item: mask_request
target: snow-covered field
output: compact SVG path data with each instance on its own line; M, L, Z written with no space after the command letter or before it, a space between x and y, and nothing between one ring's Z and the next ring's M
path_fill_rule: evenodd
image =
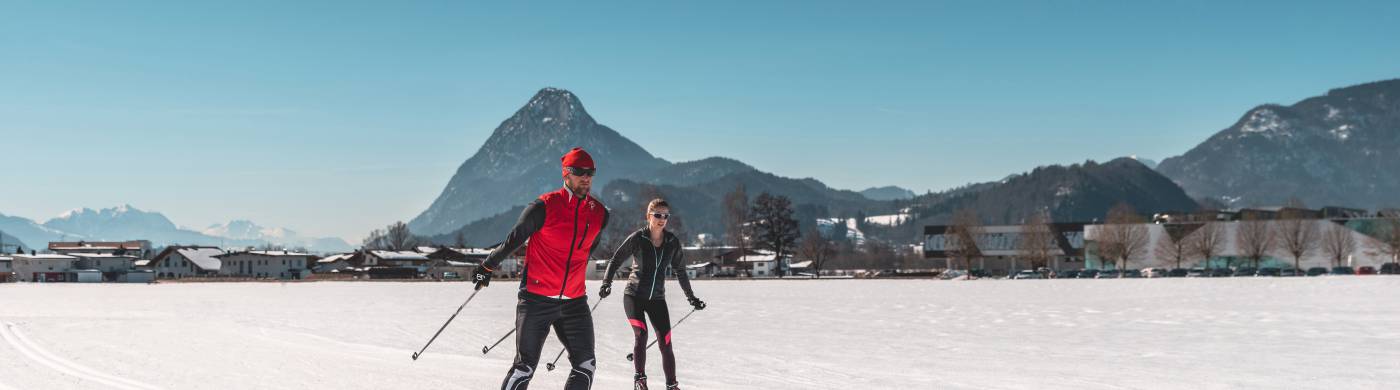
M1160 389L1382 389L1400 385L1400 277L1370 277L995 281L874 281L870 280L698 281L694 288L711 306L675 329L681 383L688 389ZM479 351L510 328L514 301L513 283L501 282L481 292L418 362L410 358L471 291L466 283L322 283L172 284L144 285L0 284L0 389L431 389L490 389L498 387L514 350L509 342L485 357ZM630 389L630 333L616 295L604 302L595 315L600 362L595 389ZM533 389L561 389L567 370L544 371L542 362ZM659 357L649 359L653 386L661 387ZM687 311L682 299L671 297L673 319ZM559 347L552 341L543 354L552 359Z

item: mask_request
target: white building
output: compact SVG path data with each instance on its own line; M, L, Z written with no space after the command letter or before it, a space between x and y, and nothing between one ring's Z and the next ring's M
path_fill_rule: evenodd
M301 279L309 276L309 254L284 251L245 251L227 253L213 256L221 261L220 275L262 278Z
M407 267L425 267L429 265L431 261L426 254L414 251L376 251L367 251L364 265L367 267L374 266Z
M90 269L97 270L106 274L124 273L132 270L135 266L136 257L134 256L109 254L105 253L73 253L68 255L78 258L73 267L80 269Z
M13 268L12 266L13 258L6 256L0 256L0 283L9 282L13 280Z
M757 251L761 254L754 254L743 256L737 259L735 269L737 275L744 275L756 278L763 278L778 277L780 272L788 268L788 264L791 260L791 256L785 256L781 259L777 259L776 253L763 251Z
M1383 220L1358 218L1346 220L1313 219L1307 222L1315 225L1317 246L1299 259L1299 267L1303 269L1314 267L1332 268L1333 262L1321 248L1323 237L1334 231L1344 232L1351 236L1356 245L1342 265L1354 267L1371 266L1379 268L1383 263L1390 262L1392 258L1375 249L1382 244L1375 238L1360 232L1369 229L1371 225ZM1158 248L1164 241L1171 242L1171 236L1167 231L1167 226L1189 226L1180 240L1193 240L1201 234L1197 223L1144 224L1148 234L1148 241L1143 250L1129 258L1127 268L1134 269L1153 267L1176 268L1175 259L1169 258ZM1250 258L1246 260L1236 235L1243 221L1214 221L1223 232L1220 250L1210 263L1211 267L1240 266L1252 266ZM1086 268L1115 268L1110 259L1105 265L1096 252L1096 242L1104 225L1086 225L1084 237L1088 244ZM1287 268L1294 266L1294 259L1275 242L1274 247L1260 262L1261 267ZM1201 260L1192 256L1187 256L1188 260L1183 261L1182 268L1201 267L1205 265ZM1276 229L1275 220L1261 220L1260 223L1269 223L1269 229Z
M147 266L155 272L158 278L180 278L197 275L209 275L218 274L222 266L222 261L215 256L225 254L224 250L214 247L188 246L169 246L149 262Z
M17 280L31 282L35 281L52 282L62 282L69 281L69 273L77 259L71 256L51 254L38 254L34 255L18 254L13 256L12 264Z

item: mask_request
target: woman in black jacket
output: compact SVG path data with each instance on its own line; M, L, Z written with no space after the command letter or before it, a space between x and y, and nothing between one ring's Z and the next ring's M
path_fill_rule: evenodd
M613 276L624 260L634 257L632 270L624 294L624 308L634 334L634 348L635 390L646 390L645 360L647 341L647 330L644 319L649 318L658 338L668 390L678 390L670 329L671 325L664 295L666 274L673 271L690 304L697 310L703 310L706 304L694 296L684 266L681 240L665 229L670 216L669 206L663 199L654 199L647 206L647 226L630 235L619 247L609 263L598 296L605 297L610 295Z

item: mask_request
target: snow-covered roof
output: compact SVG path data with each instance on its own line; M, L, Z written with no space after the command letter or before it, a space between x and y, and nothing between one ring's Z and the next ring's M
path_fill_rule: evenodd
M750 255L742 256L735 261L742 262L750 262L773 261L776 259L776 255L771 253L770 254Z
M134 266L141 267L148 266L151 261L152 260L138 260L133 263Z
M415 248L417 252L425 254L429 254L437 251L438 249L437 247L429 246L418 246L420 247Z
M488 255L491 253L491 249L485 248L450 248L453 250L466 255Z
M38 260L76 260L76 258L71 256L54 254L38 254L34 255L22 254L17 254L13 256L15 259Z
M85 258L128 258L135 259L135 256L123 255L108 254L88 253L69 253L68 256L78 257Z
M370 254L384 260L429 260L424 254L411 251L370 251Z
M184 249L178 249L175 251L185 258L194 263L203 270L208 271L216 271L220 269L222 262L216 257L225 253L222 249L214 248L188 248Z
M685 267L688 269L703 269L703 268L715 265L715 264L710 262L706 262L704 263L700 263L688 265Z
M0 261L11 261L14 259L11 257L0 257Z
M790 268L810 268L813 262L810 260L806 260L808 261L803 261L790 264Z
M345 260L353 256L353 254L337 254L339 255L334 255L323 258L317 261L317 263L324 264L333 263L337 261Z
M463 267L475 266L478 264L470 262L454 261L446 261L446 266Z
M255 255L270 256L310 256L309 254L282 250L276 251L254 251L238 252L241 253L246 253Z

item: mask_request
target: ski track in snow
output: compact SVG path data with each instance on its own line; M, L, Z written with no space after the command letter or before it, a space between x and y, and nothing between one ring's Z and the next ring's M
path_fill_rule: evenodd
M41 365L70 376L124 390L140 390L159 389L158 387L104 373L76 363L55 355L44 349L17 329L15 324L6 322L0 325L0 336L9 344L27 358ZM1 384L0 388L5 388Z

